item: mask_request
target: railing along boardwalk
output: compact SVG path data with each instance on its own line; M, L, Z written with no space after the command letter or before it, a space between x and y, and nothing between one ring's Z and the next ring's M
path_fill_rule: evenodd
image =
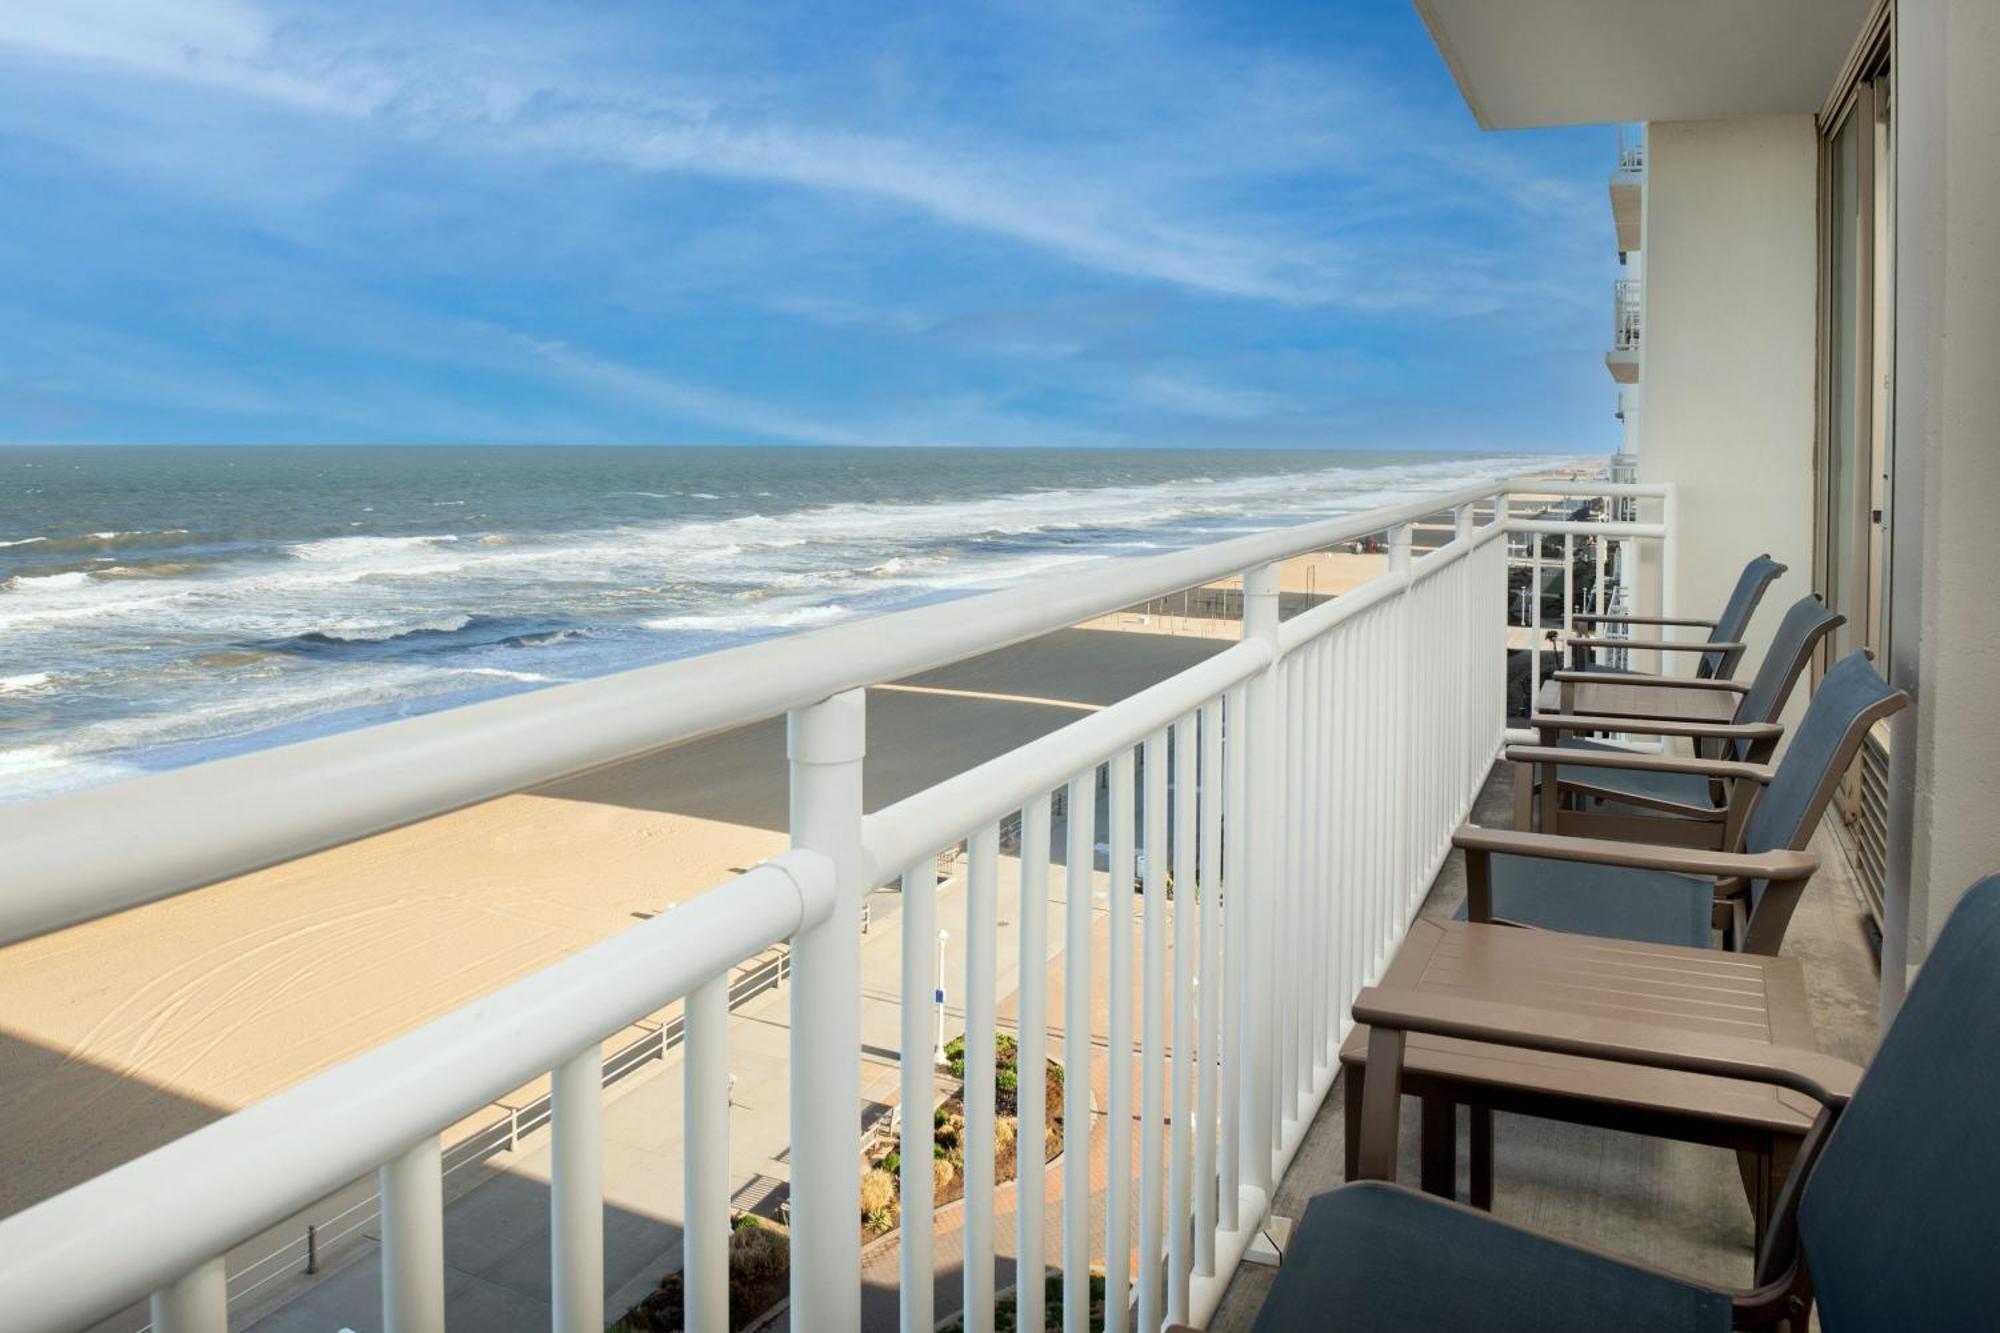
M728 969L783 940L791 956L791 1289L794 1326L848 1333L859 1328L860 937L865 893L902 880L902 1328L934 1327L930 992L939 854L964 846L966 870L964 1320L974 1333L994 1328L996 954L1003 825L1019 827L1019 1141L1038 1157L1048 1054L1066 1065L1061 1237L1043 1236L1043 1172L1020 1172L1013 1243L1027 1270L1056 1243L1069 1333L1084 1330L1092 1265L1103 1265L1108 1330L1203 1322L1213 1310L1332 1079L1352 997L1385 967L1503 740L1509 533L1662 541L1671 533L1671 492L1659 487L1499 481L1140 561L1106 561L1081 574L241 757L0 812L10 874L0 939L19 939L718 730L788 714L792 851L507 988L0 1223L0 1308L10 1329L69 1330L148 1298L160 1333L215 1333L229 1324L224 1252L359 1176L377 1172L382 1203L382 1326L392 1333L436 1333L445 1326L440 1131L470 1110L543 1073L551 1073L551 1308L558 1333L604 1327L601 1041L643 1015L685 1001L685 1287L689 1328L727 1327ZM1171 678L893 805L864 816L865 689L1186 588L1242 578L1242 641ZM1284 557L1386 532L1389 568L1369 583L1280 622L1278 564ZM1511 494L1662 500L1661 523L1510 520ZM1093 1229L1090 1066L1099 1040L1107 1052L1105 1227ZM1410 525L1449 512L1450 540L1416 556ZM1060 958L1062 1051L1046 1050L1046 1002ZM1015 1327L1041 1327L1041 1284L1020 1282ZM1104 979L1091 975L1098 916L1108 934ZM1057 864L1064 882L1059 932L1047 923Z

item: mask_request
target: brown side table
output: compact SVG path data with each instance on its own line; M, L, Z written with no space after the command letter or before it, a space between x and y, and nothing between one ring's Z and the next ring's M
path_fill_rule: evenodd
M1455 1198L1457 1107L1471 1107L1471 1204L1490 1209L1492 1197L1492 1113L1502 1111L1736 1149L1760 1238L1768 1222L1779 1186L1817 1110L1810 1098L1762 1085L1411 1033L1406 1050L1402 1088L1422 1102L1421 1186L1426 1192ZM1426 920L1416 922L1379 986L1560 1010L1651 1027L1675 1027L1811 1050L1814 1042L1800 966L1790 959L1638 943L1496 925ZM1368 1029L1357 1024L1340 1050L1346 1109L1346 1175L1356 1177Z

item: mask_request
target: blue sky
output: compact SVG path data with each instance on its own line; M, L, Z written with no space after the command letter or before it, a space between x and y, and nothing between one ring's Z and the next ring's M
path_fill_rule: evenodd
M926 6L764 3L287 3L283 0L68 0L0 9L0 441L742 442L1611 449L1613 390L1601 367L1615 257L1605 185L1615 142L1610 128L1488 135L1477 130L1407 0L1176 6L1093 0Z

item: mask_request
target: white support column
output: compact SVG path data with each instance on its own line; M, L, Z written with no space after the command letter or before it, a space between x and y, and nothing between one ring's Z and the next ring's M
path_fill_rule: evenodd
M1247 808L1249 826L1244 840L1245 882L1236 887L1247 943L1240 1040L1247 1057L1241 1072L1241 1183L1261 1192L1267 1209L1273 1194L1276 1136L1275 927L1268 905L1275 901L1282 858L1279 854L1283 724L1280 714L1279 663L1275 662L1248 683ZM1276 648L1278 635L1280 575L1275 561L1245 572L1243 637L1264 640Z
M703 983L686 997L683 1071L684 1133L683 1277L685 1326L692 1329L728 1327L730 1093L728 1063L728 975L726 971Z
M384 1333L444 1333L442 1164L440 1142L434 1135L419 1142L379 1169L378 1186L381 1202L381 1259Z
M600 1333L604 1326L603 1246L602 1050L594 1042L553 1071L551 1102L551 1205L552 1322L555 1333Z
M794 936L791 956L790 1111L792 1142L790 1294L794 1309L813 1312L813 1327L826 1333L858 1333L860 1314L859 1198L860 924L865 858L860 840L865 729L865 692L854 689L788 715L791 845L828 855L836 867L835 904L826 920Z
M150 1301L150 1321L154 1333L227 1333L228 1321L226 1274L223 1258L218 1257L203 1264L167 1287L153 1294Z

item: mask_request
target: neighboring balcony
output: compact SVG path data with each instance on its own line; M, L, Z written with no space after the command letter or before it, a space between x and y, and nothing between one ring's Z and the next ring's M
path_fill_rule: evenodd
M1606 356L1606 364L1614 381L1621 384L1636 384L1639 379L1639 359L1642 323L1642 286L1637 280L1621 279L1614 284L1612 345Z
M1609 180L1609 192L1620 256L1641 250L1642 236L1641 221L1645 175L1645 144L1643 138L1635 141L1621 141L1618 164Z

